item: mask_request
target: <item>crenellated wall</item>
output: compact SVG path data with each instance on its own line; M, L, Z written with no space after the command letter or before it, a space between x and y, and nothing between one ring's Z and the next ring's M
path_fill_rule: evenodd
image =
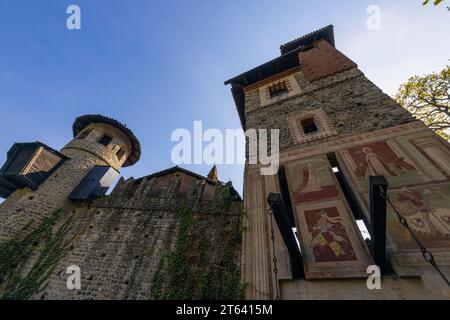
M230 184L214 183L206 179L174 170L173 172L136 179L121 180L111 194L89 202L72 203L54 216L54 220L44 222L53 226L52 247L43 235L33 236L32 252L21 261L15 271L20 271L22 278L0 284L0 297L26 299L197 299L241 298L242 289L240 279L241 232L243 212L242 203ZM68 290L66 283L68 278L67 269L74 265L81 269L81 290ZM22 284L28 281L39 284L41 279L48 271L50 275L48 287L24 288ZM14 240L24 244L32 239L25 233ZM48 255L57 263L47 263L42 248L50 248ZM29 271L40 265L38 274ZM0 254L6 245L0 242Z

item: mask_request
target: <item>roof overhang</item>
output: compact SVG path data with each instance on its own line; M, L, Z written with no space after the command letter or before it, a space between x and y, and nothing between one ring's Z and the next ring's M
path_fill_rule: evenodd
M280 51L282 55L293 50L299 47L312 45L315 41L323 39L335 46L334 29L333 25L329 25L325 27L293 40L284 44L280 46Z
M280 47L281 52L281 56L274 59L248 71L243 73L224 82L225 85L231 84L231 90L237 109L243 129L246 130L245 111L245 99L244 88L267 78L275 75L292 68L300 66L299 55L301 51L307 50L313 46L314 42L318 40L324 39L333 45L335 45L334 34L334 28L331 24L327 26L285 44Z

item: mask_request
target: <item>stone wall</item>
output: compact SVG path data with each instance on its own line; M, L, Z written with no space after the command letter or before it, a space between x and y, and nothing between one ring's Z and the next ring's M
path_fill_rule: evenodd
M41 184L37 190L23 189L18 190L14 193L0 205L0 241L10 239L15 236L21 234L21 230L31 219L35 225L39 224L56 210L69 204L68 196L95 165L107 165L107 163L98 157L86 152L79 151L75 153L69 153L73 158L67 160Z
M280 129L280 152L292 150L299 147L290 128L289 122L291 118L300 113L322 109L330 119L332 124L337 131L336 135L300 145L304 147L341 138L378 130L413 121L415 120L410 113L400 106L363 75L357 68L354 68L316 81L310 82L304 77L301 71L297 71L294 75L298 82L301 90L301 94L261 107L259 92L256 87L246 91L246 120L247 128Z
M0 297L20 299L200 299L237 298L241 297L240 271L242 203L230 185L217 184L182 173L173 173L157 177L121 180L111 195L103 197L89 203L83 202L67 205L42 227L43 232L32 237L27 236L31 231L26 230L21 237L16 237L14 241L30 247L18 260L11 274L4 273L9 268L0 262L0 268L3 272L3 282L0 286ZM79 266L81 271L81 290L67 290L66 281L69 276L66 272L71 265ZM3 261L12 261L11 256L19 251L6 249L16 244L9 242L0 242L0 255L4 254ZM52 237L43 236L49 232L52 229ZM30 288L25 287L28 282L34 283ZM48 286L45 279L48 274L49 278ZM13 274L21 275L14 279Z
M392 275L384 276L381 280L380 289L368 290L366 283L366 279L350 280L309 281L303 280L286 280L280 282L281 292L282 299L287 300L432 300L446 300L450 299L450 290L432 267L424 267L422 271L422 277L402 278ZM450 270L448 267L443 270L448 274Z

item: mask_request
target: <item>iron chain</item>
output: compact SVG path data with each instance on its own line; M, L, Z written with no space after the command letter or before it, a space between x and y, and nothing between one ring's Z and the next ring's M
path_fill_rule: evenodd
M275 276L276 290L276 300L281 300L279 287L278 276L277 261L275 249L275 232L273 226L273 218L272 205L269 206L268 212L270 217L271 237L273 253L274 256L272 261L274 266L273 271Z
M410 227L407 220L399 211L394 205L391 200L388 194L380 186L380 196L384 199L386 199L389 204L395 212L399 221L408 231L418 246L422 253L422 256L426 262L430 263L435 269L448 286L450 286L450 282L442 271L436 263L433 254L429 250L424 247L414 232Z

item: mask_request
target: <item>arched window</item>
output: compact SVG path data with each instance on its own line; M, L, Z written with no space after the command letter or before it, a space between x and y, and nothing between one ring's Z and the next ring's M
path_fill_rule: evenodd
M108 146L109 144L112 140L112 138L106 135L103 135L101 139L100 138L99 143L105 146Z
M92 131L93 130L89 128L84 130L81 133L80 132L76 138L77 139L83 139L87 137Z
M301 120L301 126L305 134L313 133L318 131L318 128L313 117L312 117Z

